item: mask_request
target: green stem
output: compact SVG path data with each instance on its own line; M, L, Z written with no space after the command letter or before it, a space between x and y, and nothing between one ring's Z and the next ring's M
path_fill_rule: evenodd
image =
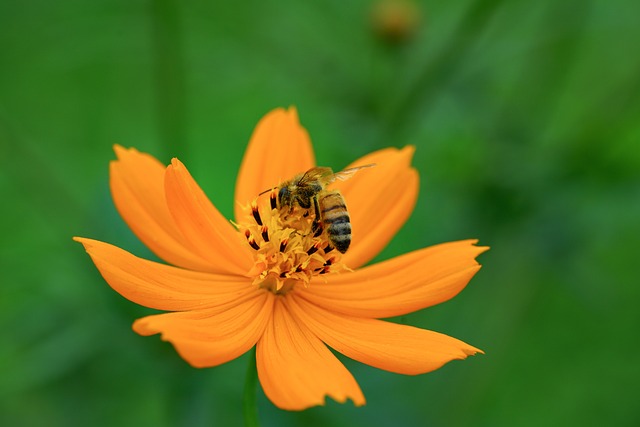
M254 347L249 356L249 362L245 381L243 405L243 413L246 427L259 427L256 398L256 389L258 381L256 362L256 351Z

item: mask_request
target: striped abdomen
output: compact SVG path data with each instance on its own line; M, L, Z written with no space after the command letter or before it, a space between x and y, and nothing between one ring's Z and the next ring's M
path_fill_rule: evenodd
M351 228L349 215L342 195L338 191L334 191L322 196L318 201L321 214L321 221L330 242L340 253L345 253L349 247L351 240Z

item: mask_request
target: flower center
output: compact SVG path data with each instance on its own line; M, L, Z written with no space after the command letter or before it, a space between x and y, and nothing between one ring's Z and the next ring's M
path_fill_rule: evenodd
M340 262L341 254L331 246L321 225L314 218L313 209L293 208L285 207L280 209L276 205L276 194L272 192L269 202L259 206L256 198L247 208L249 220L236 226L246 236L247 242L255 252L255 263L249 274L254 277L253 284L277 294L284 294L294 289L296 285L308 286L314 276L348 269Z

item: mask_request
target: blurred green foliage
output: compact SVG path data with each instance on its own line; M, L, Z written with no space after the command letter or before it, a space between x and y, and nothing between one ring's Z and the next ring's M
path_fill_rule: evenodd
M1 211L0 364L0 426L136 425L181 426L241 425L242 392L247 356L215 369L192 370L166 342L133 334L131 321L151 311L124 300L107 286L72 235L88 236L116 244L141 256L152 257L125 226L112 205L108 188L108 166L114 142L147 151L167 163L173 155L183 160L222 212L231 216L234 179L247 140L260 117L274 107L296 105L316 147L319 164L340 168L375 148L416 145L415 165L421 174L421 197L411 219L379 259L444 241L475 237L493 248L480 258L484 268L461 295L445 304L395 320L447 333L486 350L486 355L452 363L435 373L414 377L395 375L346 360L369 401L362 409L333 403L300 413L281 412L259 394L259 413L263 426L640 425L639 286L636 270L640 232L640 59L638 52L640 3L633 1L523 1L477 0L412 3L407 21L371 1L275 2L151 1L0 1L0 188L4 202Z

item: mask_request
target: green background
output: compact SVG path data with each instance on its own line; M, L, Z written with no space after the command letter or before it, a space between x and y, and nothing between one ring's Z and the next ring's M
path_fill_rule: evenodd
M486 350L486 355L451 363L435 373L413 377L394 375L345 359L368 399L365 408L333 403L299 413L279 411L258 391L259 415L263 426L640 425L639 286L637 271L640 237L640 4L636 1L477 1L413 3L408 37L395 37L380 24L393 13L376 14L372 1L248 1L244 3L204 1L29 1L0 1L0 230L2 238L0 304L0 425L239 426L247 356L213 369L193 370L159 337L142 338L130 331L133 320L151 312L120 297L106 285L80 245L71 241L73 235L97 238L152 258L115 212L108 189L108 167L114 143L135 147L168 162L173 155L183 160L222 213L231 216L234 180L247 140L259 118L274 107L296 105L315 146L319 163L338 169L376 148L416 145L414 164L421 174L420 198L412 217L378 260L444 241L476 237L493 248L479 259L484 266L465 291L447 303L395 320L450 334Z

